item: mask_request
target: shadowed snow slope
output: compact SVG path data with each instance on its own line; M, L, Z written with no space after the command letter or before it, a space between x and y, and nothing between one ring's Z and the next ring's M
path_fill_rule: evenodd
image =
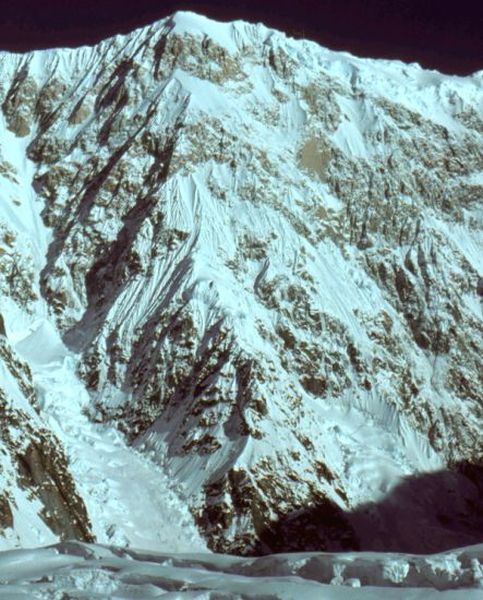
M166 20L88 48L43 50L23 55L0 53L0 480L0 545L4 548L43 545L69 539L166 551L213 551L247 555L280 551L377 549L432 552L482 541L480 515L482 398L481 220L483 71L462 79L394 61L363 60L291 38L258 24L217 23L191 13L177 13ZM97 568L83 573L117 585L117 572ZM74 561L51 550L40 550L47 561ZM288 585L318 586L293 576Z

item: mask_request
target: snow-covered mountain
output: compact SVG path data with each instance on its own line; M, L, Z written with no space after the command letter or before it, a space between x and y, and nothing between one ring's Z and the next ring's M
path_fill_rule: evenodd
M0 53L0 432L0 543L3 547L34 546L70 538L169 551L215 551L246 554L296 550L382 550L430 552L481 542L482 309L481 194L483 179L482 71L470 77L451 77L395 61L363 60L247 22L220 24L190 13L177 13L169 19L91 47L38 51L20 55Z

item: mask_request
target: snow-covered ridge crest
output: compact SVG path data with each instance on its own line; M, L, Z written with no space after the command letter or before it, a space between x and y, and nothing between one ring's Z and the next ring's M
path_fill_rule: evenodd
M5 344L29 366L32 392L19 392L70 459L72 475L91 521L88 530L101 541L154 545L163 540L163 506L178 510L175 490L148 505L159 527L147 538L135 531L144 521L121 523L134 508L126 478L116 479L119 464L143 473L138 489L147 496L168 485L161 467L171 473L212 550L246 553L308 549L379 549L431 551L477 542L479 432L481 425L481 227L481 72L466 78L445 76L395 61L364 60L292 39L261 25L216 23L189 13L178 13L158 24L84 48L0 56L0 178L0 286ZM457 492L461 520L454 524L440 487ZM83 450L105 444L118 458L96 462L95 452ZM101 494L89 479L95 466L107 473ZM4 495L12 513L7 531L15 521L13 490ZM28 348L32 342L46 346L47 361ZM17 450L9 444L9 471L15 473ZM394 528L393 502L398 499L400 527ZM191 529L183 543L202 544ZM417 496L411 475L427 492ZM415 515L415 527L405 527L407 514ZM39 505L32 505L32 519L38 524ZM109 485L117 490L115 503L109 500Z
M73 594L85 598L139 597L148 598L169 594L169 598L182 599L187 597L208 598L215 594L224 598L273 598L284 600L299 598L318 600L322 597L332 600L349 600L365 598L372 600L434 598L475 600L481 596L481 589L471 589L481 578L481 568L478 561L482 547L476 546L428 556L368 553L349 553L342 555L323 553L282 554L250 559L229 556L201 554L163 554L116 547L70 542L45 548L7 552L0 556L0 579L4 593L16 598L45 598Z

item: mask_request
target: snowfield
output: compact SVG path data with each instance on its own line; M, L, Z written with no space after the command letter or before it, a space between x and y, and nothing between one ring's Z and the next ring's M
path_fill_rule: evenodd
M483 576L479 562L483 546L477 546L429 556L368 553L327 554L319 553L283 554L250 559L221 555L197 554L165 554L108 546L93 545L70 542L39 549L4 552L0 557L0 597L12 600L19 598L42 599L115 599L156 598L212 600L216 599L345 600L400 600L452 599L480 600L483 588Z

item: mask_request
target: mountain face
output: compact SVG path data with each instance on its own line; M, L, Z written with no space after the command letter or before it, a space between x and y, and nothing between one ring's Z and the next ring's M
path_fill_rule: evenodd
M219 24L189 13L177 13L169 19L92 47L38 51L23 55L0 53L0 446L0 535L4 546L33 545L71 538L153 547L176 539L180 549L207 547L216 551L245 554L275 551L365 549L416 552L436 551L481 541L482 312L481 215L483 121L481 117L483 71L466 78L446 76L394 61L363 60L248 23Z

